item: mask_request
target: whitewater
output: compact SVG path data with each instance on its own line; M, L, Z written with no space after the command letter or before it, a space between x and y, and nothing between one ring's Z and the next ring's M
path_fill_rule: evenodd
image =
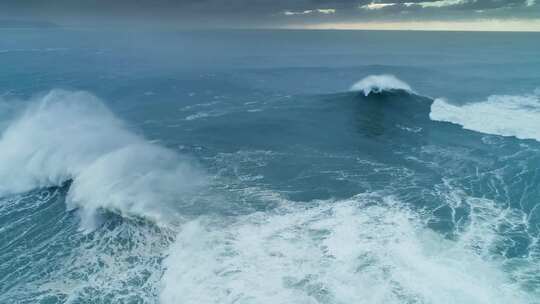
M277 200L276 210L264 213L257 212L226 220L209 216L193 219L183 219L178 206L208 183L204 173L186 157L146 140L130 130L106 108L103 102L89 93L56 90L35 99L4 131L0 141L0 175L3 181L1 192L3 196L49 187L61 187L68 181L65 197L67 209L77 209L81 229L88 233L100 228L102 212L113 212L127 218L137 217L149 220L167 230L177 231L173 242L165 248L159 300L163 303L231 303L239 300L260 303L282 303L290 301L301 303L400 303L405 299L434 303L532 303L533 298L512 281L504 271L504 263L488 252L502 240L496 235L499 223L504 222L517 226L525 224L519 214L509 214L490 200L470 197L451 188L446 203L453 208L465 201L471 208L470 221L458 231L455 239L448 240L424 226L433 215L420 213L403 206L390 194L374 192L356 195L345 200L313 201L300 207L277 194L270 200ZM413 95L411 87L393 76L381 75L363 79L352 87L353 92L384 94L388 91L400 90ZM449 121L474 130L470 124L486 115L481 110L478 118L456 115L456 111L475 113L469 109L453 106L438 99L431 105L430 118L437 120ZM520 125L504 124L508 130L513 127L515 132L502 131L497 135L521 134L534 131L525 118L538 114L535 108L524 109L520 97L506 97L525 119L516 120ZM498 109L494 101L499 99L490 97L486 103L474 104L478 107ZM476 127L480 131L496 133L500 129ZM536 105L534 99L527 104ZM461 117L453 122L451 117Z
M35 189L61 185L66 182L71 182L66 199L67 208L79 210L82 218L82 229L91 230L95 228L98 208L112 209L127 216L140 214L160 224L168 214L174 213L173 203L183 196L184 192L194 191L195 186L204 184L203 175L197 172L190 164L188 160L183 160L173 152L149 142L125 129L122 123L96 97L84 92L73 92L54 90L42 97L34 103L15 121L5 130L0 141L0 177L4 182L0 189L2 195L25 192Z
M202 50L175 69L155 57L129 57L122 44L96 50L63 43L33 47L22 45L12 50L35 49L31 52L7 51L0 56L28 56L47 73L24 86L9 82L0 98L0 303L328 303L466 303L537 304L540 294L540 208L540 97L535 69L521 71L524 85L503 86L516 75L501 75L500 87L476 91L463 80L459 89L453 80L462 70L454 70L438 80L446 68L420 56L406 65L371 64L380 58L363 49L370 62L352 68L344 43L357 35L368 35L367 41L376 41L393 33L349 33L336 41L336 53L300 56L307 46L292 44L289 56L275 56L276 47L303 38L297 33L238 33L218 34L249 37L267 41L265 48L239 49L234 58L217 58L203 69ZM163 39L169 50L185 51L191 47ZM73 64L54 68L52 59L61 57ZM115 62L109 66L93 64L80 58ZM194 43L213 45L214 33ZM342 58L321 68L323 57ZM251 69L236 69L237 62L250 63ZM453 53L447 53L448 60L462 60ZM484 69L499 68L483 61Z

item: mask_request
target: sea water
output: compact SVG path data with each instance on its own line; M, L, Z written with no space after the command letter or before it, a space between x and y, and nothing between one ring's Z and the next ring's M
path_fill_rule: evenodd
M540 35L532 33L482 33L323 31L109 31L85 29L3 29L0 44L0 303L338 303L539 303L540 289L540 72Z

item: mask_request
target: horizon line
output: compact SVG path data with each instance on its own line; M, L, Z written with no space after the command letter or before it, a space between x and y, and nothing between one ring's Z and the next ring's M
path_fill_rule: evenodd
M540 32L540 18L536 19L484 19L468 20L440 21L433 20L429 21L376 21L354 22L328 22L309 24L290 24L279 26L266 25L254 26L239 25L207 27L189 26L183 26L171 24L140 24L136 25L118 24L115 25L111 24L101 26L56 24L53 26L41 29L47 30L62 29L68 29L123 30L181 30L192 31L247 30L288 30L305 31L309 30L346 31L405 31L410 32L414 31L425 32L521 32L525 33ZM40 28L23 26L0 26L0 29L16 29L27 30Z
M367 30L390 31L438 31L453 32L540 32L540 19L530 19L526 20L518 19L479 19L467 21L463 20L449 21L385 21L379 22L375 21L361 22L341 22L298 25L287 26L287 28L294 29L329 30Z

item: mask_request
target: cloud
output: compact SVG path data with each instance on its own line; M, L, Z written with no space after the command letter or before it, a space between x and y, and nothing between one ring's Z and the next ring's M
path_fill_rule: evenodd
M397 6L404 6L408 8L410 7L433 8L440 8L452 6L461 5L468 3L468 0L437 0L435 1L409 2L391 2L377 3L373 2L366 4L360 6L361 9L370 10L379 10L390 7ZM526 0L529 1L536 1L534 0Z
M465 12L474 13L484 12L488 10L505 9L513 9L517 12L521 8L530 7L536 5L536 0L464 0L409 0L403 2L399 0L393 1L383 0L378 2L370 2L359 6L359 8L368 11L373 11L391 8L393 12L405 11L409 12L410 9L420 9L430 9L434 10L439 9L441 10L441 18L443 13L443 9L449 8L452 9L458 9L465 13ZM507 13L511 13L509 10Z
M334 14L335 14L336 10L331 8L328 8L324 9L312 9L301 11L290 11L288 10L283 12L283 14L287 16L302 15L307 15L316 13L325 15Z
M404 2L403 4L408 7L433 8L457 8L463 11L474 12L480 10L503 9L511 9L505 12L510 17L514 14L519 13L521 8L534 5L535 0L431 0L422 0L418 1Z
M379 10L388 7L396 5L396 3L377 3L371 2L371 3L360 6L361 9L370 10Z
M337 11L334 9L317 9L318 12L324 14L333 14ZM533 1L535 0L531 0Z
M522 32L526 31L533 32L540 32L540 17L539 19L525 20L486 19L477 19L469 21L465 20L459 21L387 21L379 22L375 21L363 22L350 22L322 23L303 26L303 28L314 29L369 30L431 30L454 31L517 31Z
M414 5L418 5L423 8L440 8L450 6L460 5L464 4L468 2L467 0L439 0L437 1L431 1L412 3L406 3L405 5L411 4Z
M283 14L287 16L301 15L305 15L310 14L314 11L311 10L305 10L300 12L290 11L284 11Z
M192 28L278 28L300 24L315 24L323 22L410 21L427 21L474 20L481 16L488 19L538 19L540 15L539 0L113 0L0 0L0 19L29 19L33 17L54 22L63 25L103 26L108 27L152 24L168 26Z

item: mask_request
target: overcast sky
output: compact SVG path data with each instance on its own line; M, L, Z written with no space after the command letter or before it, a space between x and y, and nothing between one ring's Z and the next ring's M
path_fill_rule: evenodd
M490 26L500 29L540 29L540 0L350 0L0 0L0 19L35 19L51 21L62 25L75 26L169 26L181 28L365 28L373 27L380 28L396 26L413 29L425 27L437 28L437 26L462 28Z

